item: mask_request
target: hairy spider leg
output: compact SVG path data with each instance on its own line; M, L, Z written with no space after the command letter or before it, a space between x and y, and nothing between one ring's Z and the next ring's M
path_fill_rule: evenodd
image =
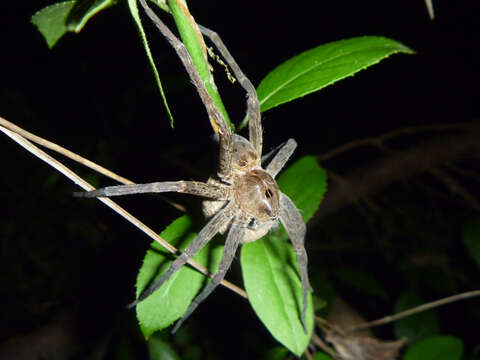
M227 196L225 188L220 187L213 184L193 181L177 181L175 182L158 182L143 184L119 185L106 187L88 192L74 192L74 197L108 197L142 193L158 193L171 192L186 193L212 199L221 200L226 200Z
M280 149L268 165L266 170L274 179L284 166L297 147L297 142L293 139L289 139Z
M303 304L301 320L305 333L307 332L306 323L306 316L308 291L313 291L309 281L307 269L308 261L307 254L304 247L304 240L306 232L306 226L303 221L300 213L291 199L286 195L280 192L280 202L281 204L279 217L291 241L297 257L297 262L300 270L300 274L302 285L302 298Z
M269 159L271 160L276 153L288 142L286 141L283 142L272 149L267 153L263 153L261 160L261 164L262 164L266 163Z
M219 126L220 148L220 154L218 176L223 180L228 181L232 175L232 165L233 137L231 131L222 115L211 99L185 47L146 4L145 0L140 1L147 14L161 32L174 48L180 58L196 88L205 106L210 117ZM298 210L290 199L286 195L281 194L282 207L280 213L280 220L284 225L290 237L297 255L297 261L299 266L302 283L303 306L302 317L302 323L306 332L305 318L308 289L311 289L308 279L307 268L307 257L303 245L305 233L305 225ZM259 104L254 87L242 73L235 73L240 69L232 65L233 58L223 55L238 78L239 82L243 81L242 86L247 86L248 100L248 115L252 116L249 131L250 140L254 146L258 156L261 157L262 139L262 132L260 120ZM219 51L227 50L224 45L219 47ZM222 44L218 37L216 42ZM244 77L248 82L244 82Z
M255 88L250 81L244 74L217 33L203 26L198 25L201 32L209 38L215 45L229 65L243 88L245 89L248 95L247 106L247 114L249 121L249 139L257 153L257 157L261 158L262 150L262 131L260 110L260 106ZM308 290L312 290L309 280L307 270L308 259L304 246L304 240L306 231L306 227L297 208L294 204L285 194L281 193L281 201L280 220L285 227L295 249L302 282L302 295L303 305L301 319L304 330L306 332L306 324L305 320L307 303ZM274 179L277 176L297 147L297 143L293 139L289 139L286 144L282 147L269 164L266 170Z
M261 158L262 152L263 135L262 130L260 109L260 105L255 88L248 78L246 77L220 37L217 33L203 26L199 25L198 26L201 32L211 40L227 63L231 68L240 85L244 88L247 93L247 116L249 120L249 140L252 144L259 158Z
M209 95L203 82L195 67L191 58L187 50L184 45L168 28L152 10L147 4L145 0L139 0L147 15L164 36L174 49L182 62L187 72L194 84L200 97L206 108L209 116L219 128L219 142L220 148L218 176L223 180L228 181L232 174L231 162L233 149L233 140L232 133L222 114L218 109Z
M230 203L211 218L205 226L200 231L189 246L184 251L180 256L175 259L167 271L145 291L141 294L137 300L128 305L128 308L132 308L145 299L158 289L178 270L183 266L199 251L207 244L220 229L230 222L233 217L232 213L233 203Z
M237 224L234 217L227 236L224 249L219 267L212 279L205 287L202 291L193 301L181 319L177 321L177 322L172 330L172 334L176 332L182 324L194 311L200 303L204 301L222 281L234 258L236 251L244 236L245 228L241 224Z

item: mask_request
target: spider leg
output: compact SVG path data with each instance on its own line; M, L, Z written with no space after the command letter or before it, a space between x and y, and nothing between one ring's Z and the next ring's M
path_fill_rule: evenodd
M245 228L235 223L235 219L234 219L228 233L219 268L217 272L209 283L205 287L202 291L193 301L181 319L177 321L177 322L172 330L172 334L176 332L185 320L192 314L199 304L207 298L210 294L220 283L223 279L233 260L238 246L243 238Z
M213 101L208 93L204 84L194 65L190 55L184 45L168 28L152 10L147 4L145 0L139 0L149 18L152 20L155 25L166 38L177 53L189 75L197 90L210 118L214 121L218 128L220 140L220 150L218 176L222 179L228 181L232 174L231 163L233 148L233 142L232 133L222 114L215 105Z
M167 271L154 283L145 291L141 294L137 300L128 305L128 308L132 308L145 299L164 284L174 273L184 265L213 238L216 233L232 219L232 212L233 204L229 203L226 207L221 210L210 219L208 223L204 226L191 243L180 256L175 259Z
M305 332L306 334L306 312L308 291L313 291L309 281L307 269L308 260L306 251L304 247L304 241L306 230L306 226L302 219L299 211L289 197L282 193L280 193L280 201L281 205L280 210L280 220L289 236L297 256L297 260L300 271L300 273L302 284L302 292L303 306L301 320Z
M285 145L279 150L275 156L268 165L266 171L274 178L275 178L293 153L297 146L297 142L293 139L289 139Z
M285 147L286 142L283 142L272 149L267 153L262 155L261 162L262 165L268 160L272 158L273 158L274 154L276 154L280 148L281 149L284 145Z
M262 145L263 141L262 136L262 130L260 110L260 105L255 88L248 78L244 74L238 65L217 33L201 25L197 24L201 32L211 40L217 48L232 70L241 86L244 88L248 95L247 104L247 114L249 121L249 139L257 153L257 156L260 158L262 154Z
M87 192L75 192L74 197L106 197L142 193L156 193L171 192L186 193L207 198L222 200L227 199L227 194L225 188L220 187L213 184L191 181L179 181L175 182L158 182L143 184L121 185L115 186L111 186Z

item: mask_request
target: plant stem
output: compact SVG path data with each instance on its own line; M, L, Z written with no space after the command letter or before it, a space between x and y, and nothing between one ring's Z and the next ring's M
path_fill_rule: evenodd
M193 18L190 13L184 0L169 0L168 4L180 35L182 41L187 49L200 76L206 87L207 91L215 104L224 116L227 123L233 131L234 127L229 118L217 88L214 82L213 75L211 74L207 60L206 46L203 40L203 38ZM213 128L216 132L216 126L212 123Z

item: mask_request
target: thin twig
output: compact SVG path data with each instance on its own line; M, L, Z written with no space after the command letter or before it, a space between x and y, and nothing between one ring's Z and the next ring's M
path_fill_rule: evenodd
M0 125L7 129L20 135L24 138L29 140L35 143L59 153L77 162L98 172L123 184L135 184L132 181L114 173L111 171L91 161L56 144L31 133L23 129L1 117L0 118Z
M126 185L135 184L132 181L117 174L67 149L66 149L59 145L43 138L31 133L1 117L0 118L0 125L10 130L35 143L54 151L71 159L97 172L121 183ZM168 199L163 196L159 196L165 201L180 211L186 212L185 207L180 204Z
M312 342L323 351L328 354L333 358L338 358L338 354L334 351L325 343L321 337L314 333L312 335Z
M480 202L472 195L452 177L442 170L438 168L436 169L431 169L430 172L446 185L449 190L453 193L458 195L472 208L478 212L480 212Z
M419 306L396 314L387 316L376 320L355 326L346 330L349 333L355 332L361 330L374 327L379 325L383 325L414 314L435 308L444 305L460 300L475 297L480 295L480 290L475 290L440 299L429 303L427 303Z
M71 170L61 163L34 145L29 141L19 134L8 129L0 125L0 130L20 145L67 177L83 189L87 191L95 190L95 188ZM163 247L174 254L178 254L178 250L158 235L151 229L109 198L101 197L98 200L102 202L157 242ZM247 298L246 292L242 289L231 283L225 280L222 280L221 284L236 293L245 298ZM205 267L193 260L189 260L188 263L194 268L204 274L211 277L212 275Z
M457 166L451 164L447 164L446 167L456 172L460 175L466 178L472 179L476 181L480 182L480 173L473 170L463 169L465 168L460 168Z
M476 154L480 160L480 142L478 141L480 133L480 121L473 121L465 125L461 130L435 136L428 140L421 141L404 149L395 151L366 166L360 167L341 176L352 180L352 190L357 198L362 198L377 193L393 183L411 178L416 175L465 158L472 159ZM326 216L351 203L349 194L345 193L343 188L338 186L330 186L325 195L322 205L309 222L309 227L313 226Z
M364 216L367 220L371 221L371 217L368 212L364 205L362 205L361 201L362 199L355 194L353 190L353 187L350 181L339 175L329 170L327 173L327 177L335 182L344 189L345 193L349 196L350 200L354 205L362 216ZM371 208L373 208L365 197L365 203Z
M416 126L393 130L393 131L383 134L377 137L370 138L358 139L342 145L323 154L317 156L317 161L321 163L322 162L330 159L333 157L361 146L369 145L381 148L383 147L383 143L392 138L402 135L413 134L421 132L434 131L446 131L454 129L461 129L469 126L472 123L457 123L455 124L437 124L421 126Z

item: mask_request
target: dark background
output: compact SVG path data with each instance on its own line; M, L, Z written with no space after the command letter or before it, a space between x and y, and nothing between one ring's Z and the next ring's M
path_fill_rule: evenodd
M410 1L371 1L253 2L189 1L190 10L198 22L217 31L254 85L282 61L322 43L360 35L382 35L399 41L416 51L416 55L394 55L378 64L322 91L267 112L263 117L265 146L268 151L291 136L300 143L295 158L305 154L319 154L354 139L375 136L394 129L425 124L468 122L478 116L478 106L473 100L474 69L479 63L476 12L479 6L475 1L434 1L436 19L431 21L422 0ZM0 115L29 131L57 143L136 182L205 178L214 168L211 129L204 109L174 52L144 16L144 23L175 120L175 128L171 129L134 23L124 2L93 17L80 34L68 34L51 50L29 19L38 10L52 2L37 1L21 2L4 0L0 6ZM52 358L83 358L103 350L111 359L126 342L140 355L142 350L133 315L123 308L134 296L135 275L151 240L97 202L75 199L70 194L79 189L4 136L0 141L1 164L0 185L0 273L1 279L0 342L13 349L36 352L37 335L50 345L67 337L75 351L57 352ZM180 348L196 347L220 358L244 358L276 345L243 299L220 288L186 324L188 337ZM154 229L159 231L181 214L159 198L141 196L118 201ZM433 203L437 217L450 220L447 234L458 234L460 223L474 214L468 207L439 200L432 202L416 196L422 190L413 188L405 197L411 199L412 214L430 211ZM245 112L245 97L240 87L228 84L217 67L216 79L233 122L239 123ZM395 273L385 275L375 257L358 262L381 280L394 299L399 290L392 284L403 277ZM356 153L328 165L339 172L372 162L379 153ZM464 338L470 351L478 343L462 329L463 313L445 319L446 332ZM311 272L323 272L328 262L312 236ZM99 187L113 183L72 162L65 162ZM461 273L473 282L448 290L465 291L479 279L474 265L468 263ZM368 306L362 309L370 319L392 312L390 301L368 313ZM47 324L61 324L49 343L42 335ZM339 262L356 264L360 253L353 251ZM173 194L171 198L190 207L199 203ZM405 200L396 189L386 196L392 202ZM452 294L432 291L425 295L435 298ZM351 241L365 230L359 227ZM325 233L316 228L319 240ZM231 277L240 281L235 269ZM466 254L460 263L471 261ZM358 212L355 221L364 222ZM331 221L337 224L347 217ZM64 334L75 334L74 340ZM386 329L385 337L393 337Z

